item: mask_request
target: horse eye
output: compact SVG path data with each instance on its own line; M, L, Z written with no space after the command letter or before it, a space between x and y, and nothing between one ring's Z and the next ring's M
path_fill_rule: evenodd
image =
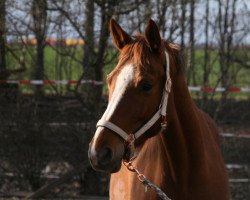
M152 86L152 84L148 82L144 82L142 86L142 88L144 91L148 91L151 90Z

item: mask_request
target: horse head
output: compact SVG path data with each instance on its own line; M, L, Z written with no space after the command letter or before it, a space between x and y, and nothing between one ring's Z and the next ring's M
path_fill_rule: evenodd
M110 29L113 42L120 52L119 62L112 72L108 75L107 80L109 95L109 102L106 110L101 119L97 124L97 128L94 136L90 144L89 151L89 158L92 165L95 169L113 173L119 171L123 159L127 159L128 144L138 146L145 142L147 138L151 137L158 133L161 129L161 117L166 115L166 102L162 103L165 99L167 95L166 86L171 86L167 79L171 80L169 74L169 63L169 59L168 55L165 51L166 48L164 42L161 38L158 27L153 20L150 20L146 27L144 34L139 34L133 37L126 33L115 20L111 19L110 24Z

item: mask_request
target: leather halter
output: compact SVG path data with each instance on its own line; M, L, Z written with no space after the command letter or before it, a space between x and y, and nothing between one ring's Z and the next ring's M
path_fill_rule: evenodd
M139 138L156 123L157 120L162 117L163 120L161 124L162 128L165 129L167 125L166 117L167 111L168 97L171 90L171 86L172 84L170 74L170 68L169 55L167 51L165 51L166 59L166 79L165 86L162 93L162 98L161 102L159 106L159 109L149 121L140 128L137 132L130 134L127 133L122 129L113 123L109 121L103 120L99 120L96 126L97 127L103 127L107 128L111 130L117 134L122 138L124 139L126 143L131 144L133 145L135 141Z

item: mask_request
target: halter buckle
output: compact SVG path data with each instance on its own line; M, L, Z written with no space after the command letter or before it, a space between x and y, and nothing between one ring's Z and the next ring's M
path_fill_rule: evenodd
M161 126L162 130L166 130L167 126L167 117L163 115L162 114L162 119Z
M168 93L170 93L171 92L172 82L171 78L169 76L166 81L166 83L165 88Z

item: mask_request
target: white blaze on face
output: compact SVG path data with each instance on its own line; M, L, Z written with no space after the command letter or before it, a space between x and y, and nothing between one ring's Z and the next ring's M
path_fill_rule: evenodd
M129 64L125 66L124 67L119 74L116 80L115 87L111 98L106 110L103 115L101 119L101 120L108 121L110 121L109 120L113 114L116 108L123 96L128 86L132 81L134 77L134 67L130 64ZM103 129L103 127L98 127L94 136L93 141L92 148L92 152L95 152L95 147L96 141L100 133Z

